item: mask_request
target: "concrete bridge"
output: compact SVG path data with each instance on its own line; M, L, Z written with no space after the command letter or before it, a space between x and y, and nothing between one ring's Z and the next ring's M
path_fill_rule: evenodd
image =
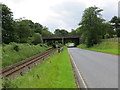
M74 43L75 45L79 45L80 43L80 35L65 35L61 36L51 35L53 36L43 37L43 42L49 42L51 44L55 42L55 41L59 41L57 42L64 44L70 42Z

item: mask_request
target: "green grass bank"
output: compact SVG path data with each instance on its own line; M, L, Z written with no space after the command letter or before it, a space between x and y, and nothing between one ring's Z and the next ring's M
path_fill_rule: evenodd
M118 55L119 54L120 56L120 53L118 53L118 40L101 40L103 41L99 44L92 46L94 47L87 48L86 45L82 44L76 47L83 49L91 50L96 51L107 53Z
M17 85L19 89L20 88L76 88L75 80L74 79L74 75L70 61L69 55L67 49L68 48L64 48L63 52L59 53L56 52L52 55L46 60L44 61L40 64L32 69L28 73L23 76L18 77L13 80L12 79L12 83ZM39 75L39 79L38 77Z
M20 61L28 58L37 54L41 53L45 51L49 48L51 47L36 45L24 44L10 43L11 44L6 44L2 46L2 67L5 67L16 63Z

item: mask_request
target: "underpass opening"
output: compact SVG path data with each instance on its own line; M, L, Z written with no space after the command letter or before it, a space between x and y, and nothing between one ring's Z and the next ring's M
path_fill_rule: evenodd
M69 43L74 43L74 45L75 47L80 44L80 42L79 38L64 38L64 42L65 44L71 42Z
M65 44L71 42L69 43L74 43L74 46L76 46L80 44L80 40L79 36L66 36L56 37L52 36L54 37L50 36L52 37L43 37L43 42L49 44L47 45L52 45L56 43L57 42L62 44L65 45Z

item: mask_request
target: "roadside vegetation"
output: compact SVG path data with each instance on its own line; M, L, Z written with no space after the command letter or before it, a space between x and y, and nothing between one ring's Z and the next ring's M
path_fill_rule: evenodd
M45 36L53 35L52 34L48 29L47 27L40 24L36 22L35 24L32 20L30 20L21 18L19 19L14 19L13 17L13 13L9 7L8 7L4 4L0 4L0 8L2 8L2 45L2 51L1 49L2 55L2 67L5 67L13 64L30 57L35 55L39 53L41 53L45 51L49 48L47 45L48 44L43 44L43 40L42 37Z
M24 19L25 18L15 19L13 17L13 13L10 8L9 8L4 4L0 4L0 8L2 8L2 43L9 44L11 42L22 43L26 43L35 44L35 45L43 42L42 39L43 36L49 36L53 34L48 30L48 28L47 27L40 24L36 22L35 24L32 20Z
M65 46L68 46L73 43L70 42L65 44L67 45Z
M23 88L76 88L75 80L74 79L74 75L71 64L69 56L67 49L68 48L64 48L64 50L60 53L55 52L55 53L48 58L48 59L44 61L40 64L33 68L26 74L22 76L18 77L11 81L12 84L16 86L14 87Z
M120 18L116 16L115 16L109 21L107 21L100 16L102 16L101 12L104 10L99 8L100 7L92 6L94 7L89 7L84 10L83 14L82 19L79 24L79 27L77 29L73 30L72 29L71 35L80 35L80 43L84 44L87 48L91 47L100 43L101 40L104 39L113 38L120 37Z
M50 48L49 46L48 48L48 46L44 44L33 45L27 44L23 44L12 43L8 44L4 44L2 48L2 67L5 67L16 63L20 61L28 58L35 55L43 52Z
M2 66L2 45L0 43L0 69Z
M62 40L55 41L55 40L51 41L43 41L43 37L62 36L76 36L76 35L80 36L81 45L78 46L79 48L91 50L98 51L115 54L118 54L118 43L115 41L104 41L100 42L101 40L109 38L120 37L120 18L115 16L109 21L104 21L106 20L102 18L101 12L104 10L98 7L94 6L86 8L83 13L82 19L79 23L79 27L75 29L72 29L71 32L66 31L68 30L62 29L55 29L54 34L49 31L49 28L46 27L37 22L23 18L15 19L13 17L13 13L9 7L8 7L4 4L0 4L0 8L2 9L2 13L1 17L2 21L2 48L0 45L0 52L2 52L2 56L0 59L2 58L2 67L5 67L13 64L30 57L43 52L50 48L50 47L47 46L51 46L56 47L54 46L58 45L62 48L64 46L62 42ZM16 87L23 88L76 88L74 77L72 69L70 62L68 52L66 48L62 53L56 53L47 60L43 62L34 68L29 72L23 76L21 76L11 81L6 81L9 83L13 83L12 85ZM43 42L47 43L43 45ZM68 42L67 46L70 44ZM4 83L5 85L6 87L6 83ZM71 39L70 42L72 41Z
M118 53L118 40L102 40L102 42L89 48L84 44L82 44L76 47L78 47L78 48L90 50L102 52L114 54L118 55L119 54L120 56L120 53Z

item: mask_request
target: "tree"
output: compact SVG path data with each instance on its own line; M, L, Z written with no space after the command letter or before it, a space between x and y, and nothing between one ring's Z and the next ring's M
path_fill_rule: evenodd
M60 34L60 29L55 29L54 34L56 35L60 35L61 33Z
M68 31L64 29L59 30L61 29L57 29L54 31L55 35L61 35L59 36L64 35L68 35Z
M52 35L52 34L48 29L47 27L43 27L41 33L42 37L44 37Z
M61 30L61 35L68 35L68 31L64 29Z
M110 23L114 24L113 25L113 29L114 28L118 37L120 37L120 18L119 18L116 16L115 16L111 19Z
M38 33L34 33L33 38L33 42L35 45L43 42L42 40L42 36Z
M2 4L1 3L0 7L2 7L2 17L1 15L2 19L2 40L4 43L8 43L14 41L14 36L13 23L14 22L13 19L13 12L11 12L10 7L9 9L6 5Z
M73 35L81 35L82 34L82 30L81 27L79 27L76 29L71 31L70 34Z
M102 23L101 29L101 33L103 40L106 36L107 35L108 36L109 34L109 38L111 38L115 35L115 31L113 29L111 24L107 23Z
M87 47L90 47L94 45L95 44L99 43L102 36L101 35L101 27L103 21L104 21L101 17L100 19L101 15L100 12L104 10L97 8L99 7L93 6L95 7L90 7L86 9L85 9L84 13L82 17L82 21L78 24L81 26L82 30L82 38L81 38L83 42L84 43L85 43Z
M0 15L2 19L2 38L3 42L7 44L11 42L25 43L29 42L30 44L33 40L33 37L38 37L40 38L42 36L49 36L53 34L50 31L49 32L47 27L43 27L41 24L32 22L31 20L24 19L22 18L14 20L13 19L13 13L11 11L6 5L2 4L1 6L0 4L0 8L2 8L2 15ZM37 38L36 40L35 38L35 42L38 42Z
M77 34L77 30L72 29L70 33L72 35L76 35Z
M41 24L37 23L34 24L35 29L35 33L39 33L42 34L42 32L43 26Z
M28 20L24 20L20 21L16 21L14 25L14 29L16 34L16 41L22 43L26 43L28 39L28 37L31 37L32 36L34 32L34 28L31 28L34 26L30 26L33 24L32 21Z

